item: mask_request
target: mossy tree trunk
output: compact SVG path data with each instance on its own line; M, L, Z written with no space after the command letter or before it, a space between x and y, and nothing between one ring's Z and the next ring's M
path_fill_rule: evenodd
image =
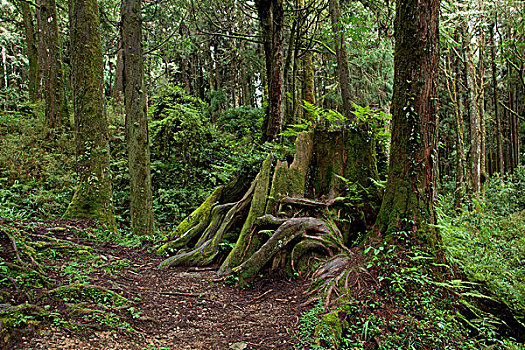
M142 39L141 0L122 0L122 30L123 62L124 66L123 73L124 95L126 115L126 132L130 181L130 213L132 227L134 234L141 236L151 235L154 231L152 189L151 184L150 153L148 132L147 105L144 81L143 54L141 45Z
M103 60L98 7L96 0L71 0L70 7L72 80L73 84L73 99L75 115L76 147L78 182L73 198L66 212L65 217L72 218L89 218L98 220L111 229L115 229L115 222L112 195L110 167L109 133L105 110L105 102L103 92Z
M380 191L373 187L373 181L378 178L373 154L364 156L362 144L368 142L352 132L343 130L330 131L318 130L302 133L297 136L295 155L292 163L276 159L271 153L263 163L259 172L255 178L247 178L242 182L251 184L242 197L222 196L223 187L218 188L198 209L179 225L172 237L173 241L166 243L159 252L176 251L174 255L162 262L161 267L217 264L220 275L236 274L243 282L250 279L266 266L283 267L289 271L299 268L308 269L308 256L320 251L329 255L338 251L354 237L366 230L375 220L375 209L372 203L378 204ZM355 187L352 193L347 192L353 183ZM361 206L363 201L371 204Z
M436 217L434 206L436 186L437 144L438 120L436 107L437 95L436 87L439 58L439 41L438 24L439 0L401 0L396 2L394 68L395 68L392 110L392 144L388 180L384 197L377 221L379 235L389 237L395 232L404 231L417 238L422 245L434 250L438 256L442 255L439 247L440 239L439 233L435 227Z

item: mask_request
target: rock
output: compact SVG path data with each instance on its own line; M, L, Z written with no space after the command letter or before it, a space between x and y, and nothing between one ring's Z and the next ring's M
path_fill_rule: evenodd
M237 350L243 350L247 348L248 344L244 342L237 342L230 345L230 349Z

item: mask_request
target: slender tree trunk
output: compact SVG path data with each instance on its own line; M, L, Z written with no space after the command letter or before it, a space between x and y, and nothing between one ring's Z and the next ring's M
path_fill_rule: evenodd
M302 99L305 101L314 105L316 103L315 92L315 77L313 57L313 53L311 51L307 51L303 53L302 60L302 78L303 82L302 87ZM305 10L305 0L298 0L298 4L300 9ZM306 115L305 117L311 120L312 116ZM309 35L307 32L305 36ZM303 38L303 40L307 38Z
M41 52L43 56L40 68L42 70L43 82L43 93L46 106L45 111L45 116L48 126L52 128L60 125L64 122L68 123L68 117L67 104L65 100L65 86L63 80L60 43L58 29L58 23L55 0L39 0L39 44L43 46Z
M341 94L344 114L349 118L351 109L351 88L349 78L349 72L345 41L344 35L343 35L340 11L339 0L329 0L329 7L330 15L335 42L335 49L337 60L337 73Z
M438 29L439 9L439 0L398 0L396 4L394 72L394 88L392 106L392 147L387 185L377 222L380 235L390 235L395 232L403 231L418 238L421 243L429 247L440 257L440 235L435 227L436 217L434 207L436 183L436 172L438 129L438 121L436 105L439 57L439 33Z
M266 71L268 90L268 105L263 127L261 141L279 141L282 125L282 109L283 87L283 73L282 69L283 63L283 49L282 34L284 23L284 12L282 0L256 0L255 2L262 31L266 65Z
M463 95L460 89L462 76L461 61L459 55L454 55L449 48L446 58L445 76L447 83L448 94L454 106L454 114L455 118L454 129L456 133L456 150L455 154L456 172L456 180L454 198L454 206L457 208L461 208L465 193L465 162L464 141L463 118ZM453 40L458 41L457 31Z
M116 65L115 70L115 75L113 87L111 95L113 99L113 101L117 102L121 102L123 97L124 92L123 79L124 70L123 55L123 49L121 48L118 52Z
M468 100L470 123L470 136L471 140L470 147L470 190L476 195L480 192L481 172L481 140L479 111L477 99L479 93L474 63L471 48L471 39L467 27L467 23L463 22L460 26L461 32L465 66L466 85Z
M28 79L29 97L32 102L36 102L39 98L40 83L39 78L38 54L37 41L35 29L34 17L31 8L27 2L21 0L20 4L22 11L25 34L29 67Z
M150 153L148 131L147 108L147 97L144 84L143 54L141 45L142 35L141 0L122 0L122 19L123 69L124 96L126 113L126 131L128 155L128 161L130 176L130 210L133 233L140 236L152 235L154 230L152 196L150 164Z
M484 59L485 49L485 34L484 27L480 26L478 29L478 35L477 39L478 43L478 89L477 98L479 126L480 158L480 191L484 190L484 185L486 178L486 169L487 165L486 160L486 129L485 106L485 63ZM479 8L483 13L485 10L483 2L479 1Z
M76 147L78 182L74 195L65 215L68 218L89 218L98 220L107 225L109 229L115 230L115 222L112 196L111 179L109 163L110 159L109 133L105 110L103 70L103 60L98 7L96 0L70 0L71 62L72 66L73 100L75 115Z
M496 52L496 44L494 34L494 26L497 26L497 18L495 18L494 25L489 25L489 31L491 43L490 45L491 55L492 84L493 88L493 98L494 112L496 124L496 143L497 149L496 153L497 157L497 172L501 175L503 175L505 171L504 166L503 143L502 133L502 129L501 116L499 112L498 92L497 81L497 68L495 50Z
M6 51L5 46L2 46L1 50L0 51L0 88L3 89L8 87L8 76L6 60Z

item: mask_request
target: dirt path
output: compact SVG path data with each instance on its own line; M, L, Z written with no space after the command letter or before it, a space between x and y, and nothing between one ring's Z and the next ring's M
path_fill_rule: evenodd
M132 311L118 313L121 323L128 322L129 326L116 326L113 330L97 329L79 334L66 329L53 329L45 328L36 333L20 334L10 348L17 349L165 349L177 350L194 349L294 349L294 336L302 310L300 305L304 302L305 282L297 281L291 282L274 275L255 282L251 288L245 290L216 281L217 276L213 270L180 269L164 270L156 269L160 259L147 251L103 243L94 243L75 236L69 230L57 232L58 238L89 246L101 257L113 261L127 261L127 266L116 273L110 273L99 268L94 269L85 276L85 282L112 290L134 302ZM61 304L52 304L52 311L61 312ZM34 232L43 231L37 227Z

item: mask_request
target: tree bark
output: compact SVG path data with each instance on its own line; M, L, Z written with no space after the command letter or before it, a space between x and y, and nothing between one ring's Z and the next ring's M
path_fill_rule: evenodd
M310 104L315 105L316 101L315 94L315 79L314 56L311 51L307 51L302 54L302 77L303 81L302 88L302 99ZM305 0L298 0L299 8L303 11L305 11ZM305 119L312 121L313 116L305 114ZM303 43L304 42L308 33L305 34L302 39Z
M282 69L283 61L283 45L282 34L284 23L284 12L282 0L256 0L255 2L262 31L264 46L268 92L268 105L262 131L262 142L279 140L282 124L283 73Z
M107 225L109 229L115 230L115 222L112 195L110 167L109 133L105 110L105 103L103 91L103 60L98 7L96 0L71 0L70 5L72 82L73 86L73 99L75 115L76 147L78 182L73 198L66 212L65 217L70 218L89 218L98 220Z
M126 117L126 132L130 181L130 214L133 233L139 236L145 236L153 234L154 229L150 161L150 155L147 114L147 97L144 84L143 54L141 45L142 35L141 0L122 0L122 19L123 70L123 80Z
M392 148L387 186L377 221L378 236L392 237L396 232L404 232L416 238L422 245L430 248L437 255L441 255L440 236L434 225L437 221L434 206L436 192L436 175L438 119L436 107L437 93L437 75L439 60L439 33L438 29L439 7L439 0L401 0L396 2L394 70L394 88L392 106Z
M470 155L469 190L475 195L480 194L481 176L481 161L482 157L481 152L481 125L479 115L479 108L477 100L479 92L476 72L474 64L473 54L471 48L471 38L468 29L467 19L464 19L460 25L462 45L462 49L464 56L464 65L465 71L468 108L470 120Z

